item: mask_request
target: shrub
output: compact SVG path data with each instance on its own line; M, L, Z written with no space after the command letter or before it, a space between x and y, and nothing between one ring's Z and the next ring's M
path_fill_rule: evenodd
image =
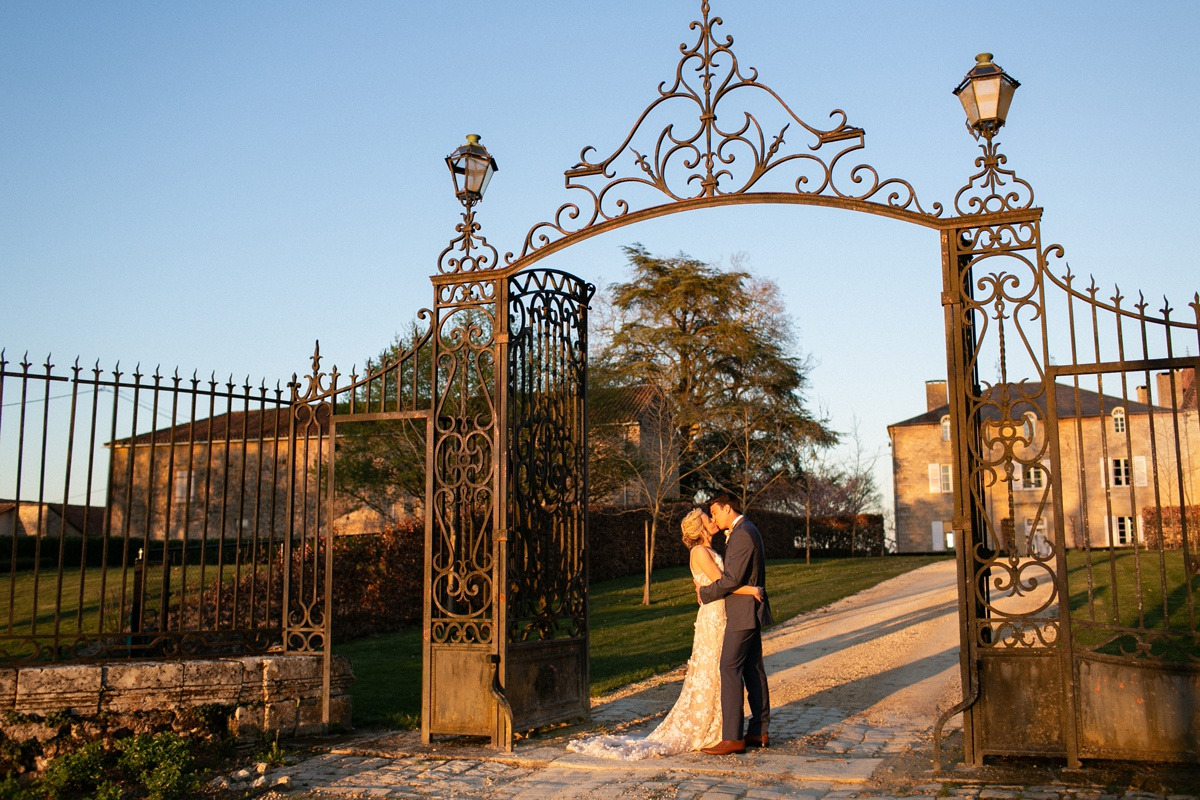
M123 786L150 800L184 800L195 795L200 787L200 777L196 774L193 753L194 742L171 732L141 734L117 740L110 745L101 740L89 742L59 756L50 762L39 781L28 787L22 787L10 777L0 785L0 800L23 800L27 797L46 797L55 800L84 797L99 800L120 800L124 795Z
M193 759L189 742L171 731L152 735L143 734L118 741L120 756L116 766L147 789L150 800L184 800L199 788L199 777L193 773Z
M46 789L48 797L55 798L66 796L73 792L80 792L96 788L110 768L112 760L102 741L93 741L83 745L73 751L62 754L50 762L42 777L42 783Z
M1147 547L1154 548L1177 549L1182 547L1183 522L1186 522L1190 540L1195 541L1200 532L1200 506L1186 506L1186 516L1181 517L1180 506L1156 507L1145 507L1142 512Z

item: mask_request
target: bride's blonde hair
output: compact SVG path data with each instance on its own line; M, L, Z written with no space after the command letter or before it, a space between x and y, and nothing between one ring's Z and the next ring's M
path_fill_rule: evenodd
M702 543L706 531L702 520L703 510L696 507L681 520L682 541L689 550Z

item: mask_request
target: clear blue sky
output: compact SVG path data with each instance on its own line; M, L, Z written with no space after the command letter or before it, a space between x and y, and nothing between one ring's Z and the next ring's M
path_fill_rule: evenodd
M453 4L414 2L10 2L0 5L0 344L13 356L130 364L275 381L306 370L314 339L343 370L380 350L433 297L428 278L460 215L442 158L470 132L480 133L501 167L478 214L486 235L501 251L517 249L526 230L569 199L561 178L587 144L610 153L674 69L700 3L680 0ZM947 202L972 171L976 150L951 91L983 49L1022 83L1001 139L1011 167L1033 184L1047 242L1061 242L1074 271L1184 307L1200 283L1188 237L1197 219L1195 120L1200 6L1191 2L819 3L716 0L743 67L752 67L803 118L820 126L837 107L868 134L862 160L913 183L924 203ZM880 474L890 504L885 425L924 411L924 380L945 374L937 234L895 221L820 208L752 206L676 216L606 234L547 262L603 284L623 277L620 246L639 240L655 253L679 252L718 262L742 251L755 271L778 282L815 368L810 393L845 431L857 416L867 445L882 454Z

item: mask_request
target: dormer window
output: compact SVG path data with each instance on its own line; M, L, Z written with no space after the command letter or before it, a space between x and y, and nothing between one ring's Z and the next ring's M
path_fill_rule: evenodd
M1028 441L1032 442L1036 433L1036 415L1032 412L1027 412L1023 415L1024 423L1023 425L1024 429L1024 436Z

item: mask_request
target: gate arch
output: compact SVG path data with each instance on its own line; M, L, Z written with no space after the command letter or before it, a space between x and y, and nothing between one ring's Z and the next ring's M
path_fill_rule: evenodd
M934 741L949 714L963 714L966 761L977 764L990 754L1052 755L1076 765L1081 757L1195 758L1195 730L1159 694L1200 691L1193 578L1197 564L1180 442L1200 432L1185 393L1172 393L1168 404L1143 403L1172 441L1153 439L1159 562L1167 563L1165 512L1178 509L1186 616L1173 629L1149 630L1142 600L1135 621L1076 600L1075 555L1068 559L1069 450L1084 451L1082 433L1070 444L1091 379L1104 407L1103 375L1118 376L1123 404L1130 407L1129 378L1164 370L1182 385L1200 364L1180 356L1200 333L1200 294L1191 304L1196 320L1174 321L1167 306L1156 317L1143 300L1130 310L1118 294L1108 303L1049 268L1064 250L1042 244L1041 217L1030 184L1015 175L991 138L981 145L976 169L949 205L922 205L912 184L851 160L865 147L865 133L836 109L826 129L805 123L751 69L744 72L705 1L694 44L682 44L679 65L612 154L600 159L589 146L565 173L565 187L583 195L530 228L518 251L500 254L481 233L473 205L467 206L455 238L438 258L428 340L430 386L422 735L476 733L509 748L514 727L546 724L587 714L586 503L586 314L593 287L568 273L533 268L539 260L592 236L647 219L712 206L757 203L819 205L891 217L939 231L952 436L955 449L954 520L960 601L960 668L965 699L939 722ZM1016 472L1036 468L1049 476L1027 535L995 522L993 505L1012 496ZM1181 723L1139 749L1122 740L1111 720L1140 719L1147 728L1154 713ZM1083 541L1087 596L1095 600L1096 551L1110 562L1114 597L1117 556L1112 531ZM1158 455L1173 450L1177 501L1159 480ZM1050 552L1034 551L1032 537L1043 519L1052 531ZM1105 325L1116 326L1119 352L1107 357L1099 343ZM1093 686L1140 685L1136 694L1081 692ZM1044 425L1040 440L1024 431L1027 411ZM1162 567L1162 612L1169 621L1167 567ZM1099 491L1112 511L1116 488L1108 478ZM678 106L692 109L692 116L655 121ZM998 376L988 381L980 370L995 354ZM1141 350L1127 358L1125 330ZM805 141L802 148L784 148L794 132ZM1087 486L1087 469L1078 467L1078 485ZM1094 340L1094 359L1080 352Z

